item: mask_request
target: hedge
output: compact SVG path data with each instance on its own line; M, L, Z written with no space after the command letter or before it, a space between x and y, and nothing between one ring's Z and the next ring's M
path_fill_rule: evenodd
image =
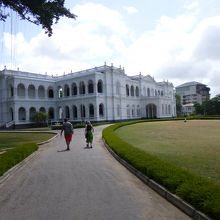
M123 126L143 122L145 121L134 121L132 122L128 122L116 124L106 128L103 131L103 138L105 141L112 149L118 155L134 167L169 190L171 192L177 195L184 200L193 206L198 210L204 213L214 219L220 219L220 185L212 182L205 178L201 177L189 172L188 170L179 167L171 163L163 161L157 157L150 154L129 144L124 141L114 133L115 130ZM157 120L150 120L153 121L159 121Z

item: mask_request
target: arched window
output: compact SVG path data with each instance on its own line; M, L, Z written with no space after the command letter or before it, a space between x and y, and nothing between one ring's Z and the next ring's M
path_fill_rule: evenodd
M9 110L8 121L13 121L14 119L14 117L13 108L10 108Z
M64 89L64 97L66 97L70 96L70 92L69 85L65 84Z
M146 105L146 117L149 118L156 118L157 116L157 106L154 104L150 104Z
M54 91L52 87L49 87L48 90L48 98L54 98Z
M165 95L164 94L162 90L161 92L161 96Z
M33 107L32 106L29 110L29 120L32 121L33 121L33 118L36 113L36 109Z
M58 86L57 90L58 94L58 98L62 98L63 96L63 88L60 86Z
M141 114L140 113L140 107L141 106L137 105L137 115L139 118Z
M83 81L81 81L79 85L79 90L80 88L79 93L82 94L80 95L85 94L85 85Z
M93 104L90 104L89 107L89 116L90 118L94 118L94 108Z
M135 91L136 97L139 97L139 89L137 85Z
M158 90L158 96L160 96L160 90Z
M26 112L25 108L21 107L20 107L18 111L18 117L20 121L25 121L26 119Z
M42 99L45 98L45 89L41 84L38 88L38 97Z
M150 88L147 88L147 95L149 98L150 94Z
M81 118L85 118L86 117L85 106L84 105L80 105L81 114Z
M132 84L131 89L131 96L134 96L134 86Z
M98 80L97 89L98 93L103 93L103 84L102 80Z
M155 96L157 96L157 90L155 88Z
M127 117L130 117L130 105L127 105Z
M66 118L70 118L70 114L69 107L67 106L65 106L65 116Z
M50 119L54 119L54 108L52 107L50 107L48 113L48 118Z
M94 93L94 85L92 80L89 80L88 85L88 93L90 94Z
M46 111L44 107L42 107L38 110L41 112L45 113Z
M104 105L101 103L99 106L99 117L104 117Z
M25 86L24 85L20 83L17 88L17 93L18 97L23 98L25 97Z
M28 97L31 98L35 98L36 94L35 92L35 88L34 85L29 85L28 88Z
M72 83L72 96L76 96L77 94L77 87L76 83Z
M77 108L74 104L73 106L73 118L76 119L77 117Z
M129 96L129 86L130 85L126 84L126 95Z
M136 106L132 105L132 117L135 117L135 107Z

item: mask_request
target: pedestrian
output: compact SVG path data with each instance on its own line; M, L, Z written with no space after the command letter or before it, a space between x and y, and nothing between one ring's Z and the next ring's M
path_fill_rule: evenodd
M73 136L74 130L72 125L65 117L64 121L61 131L60 135L62 136L63 131L64 133L64 135L66 143L67 149L65 150L70 150L70 143L72 139L72 134Z
M86 144L87 142L86 148L92 148L93 136L94 129L90 121L87 121L86 124L85 128L85 132Z

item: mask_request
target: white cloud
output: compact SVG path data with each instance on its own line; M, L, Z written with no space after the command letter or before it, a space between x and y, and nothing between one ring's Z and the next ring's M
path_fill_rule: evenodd
M185 80L185 82L194 80L199 82L204 83L211 87L211 94L214 95L220 92L218 84L215 82L220 82L219 78L220 66L218 63L220 56L219 52L220 50L220 16L206 18L197 23L190 32L186 33L182 33L180 38L178 38L179 42L173 47L174 54L172 51L172 44L169 48L170 52L168 53L173 55L169 62L163 66L160 66L160 70L157 71L158 77L162 78L165 75L173 81L175 86L182 84Z
M123 9L129 14L134 14L138 12L138 9L133 6L124 6Z
M47 72L51 74L55 72L60 73L67 72L71 70L75 71L104 64L105 59L110 62L117 57L120 52L126 48L125 44L128 34L128 29L124 22L123 18L120 13L116 11L99 4L88 3L84 5L77 5L73 10L76 14L80 14L76 21L66 19L62 19L54 28L54 33L52 37L48 38L43 31L34 37L29 41L25 40L22 34L16 35L17 59L19 62L19 67L25 71L42 72ZM6 42L10 51L10 43L11 35L7 34Z
M197 0L189 0L191 1L187 1L185 5L184 6L184 7L186 10L195 12L195 11L199 10L199 1Z
M208 84L211 88L211 93L214 94L220 93L218 86L220 82L219 78L220 66L218 62L220 55L220 16L206 18L198 21L195 11L199 9L198 1L194 1L190 7L189 5L186 13L175 17L163 16L158 19L155 27L151 30L147 30L140 35L134 35L134 30L129 29L122 16L118 11L110 9L100 4L95 4L89 3L82 5L78 5L72 9L78 16L76 21L66 19L62 19L54 28L54 33L52 37L48 38L43 31L28 41L24 37L22 33L18 33L13 40L16 44L16 57L18 65L22 70L43 73L48 72L48 74L62 74L63 72L76 71L96 66L103 65L105 60L109 64L113 62L115 66L121 65L125 67L126 73L130 75L138 74L140 72L154 76L156 80L168 79L176 86L184 82L193 80ZM5 38L6 48L10 51L11 38L10 34L5 34Z

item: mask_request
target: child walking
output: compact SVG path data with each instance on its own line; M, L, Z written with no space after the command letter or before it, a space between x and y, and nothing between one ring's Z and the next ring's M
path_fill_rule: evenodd
M87 121L86 124L85 128L85 132L86 144L87 142L86 148L92 148L93 136L94 129L90 121Z

